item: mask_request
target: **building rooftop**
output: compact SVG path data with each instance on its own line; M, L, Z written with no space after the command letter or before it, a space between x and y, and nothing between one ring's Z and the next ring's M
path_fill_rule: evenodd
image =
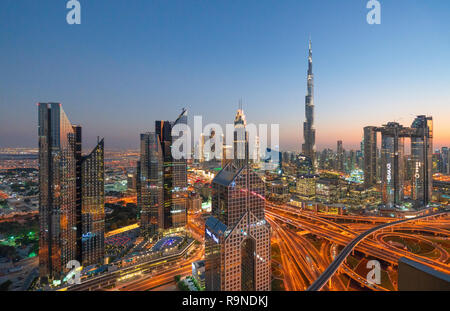
M212 183L216 183L224 186L228 186L233 182L236 177L241 171L245 166L240 169L236 169L233 165L232 163L228 163L215 177L212 182Z
M431 275L436 278L441 279L449 283L450 283L450 275L436 270L431 268L431 267L424 265L416 261L412 260L409 259L405 257L401 257L398 262L402 262L419 270Z
M204 267L205 265L205 261L203 260L200 260L193 262L193 265L195 265L197 269L200 268Z
M213 218L212 216L207 219L205 224L207 228L208 228L213 231L216 235L223 235L226 230L227 230L227 226L214 217Z

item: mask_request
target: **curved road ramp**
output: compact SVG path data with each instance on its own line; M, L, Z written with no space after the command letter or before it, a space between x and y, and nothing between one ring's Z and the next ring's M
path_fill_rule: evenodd
M413 222L422 219L447 214L450 212L446 211L428 215L420 216L413 218L401 220L383 224L375 227L363 233L355 238L347 245L344 248L339 254L321 275L310 286L306 291L318 291L322 289L324 285L328 282L348 256L359 243L367 237L376 232L383 229L400 224L408 222Z

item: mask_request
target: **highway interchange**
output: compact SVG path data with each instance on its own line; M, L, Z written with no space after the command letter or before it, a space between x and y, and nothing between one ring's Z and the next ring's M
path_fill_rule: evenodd
M450 231L450 216L448 212L437 215L402 220L369 216L341 216L319 214L286 205L279 205L267 202L266 207L266 218L272 226L272 242L279 250L279 256L275 258L273 266L279 265L285 290L301 291L306 290L369 290L382 291L396 289L396 268L400 257L407 257L446 273L450 273L450 258L448 250ZM182 258L154 269L150 273L140 274L136 277L118 282L111 290L134 291L156 290L167 284L173 284L176 275L185 276L190 275L192 262L203 258L205 249L201 246L195 249L188 258ZM360 261L360 266L369 259L376 259L380 261L386 276L391 285L375 284L368 283L365 275L361 275L360 269L351 266L348 260L348 255L353 255L354 259ZM427 244L433 251L428 254L417 254L401 247L390 240L391 236ZM201 214L190 214L187 228L193 237L203 243L204 221ZM277 272L274 277L280 277Z

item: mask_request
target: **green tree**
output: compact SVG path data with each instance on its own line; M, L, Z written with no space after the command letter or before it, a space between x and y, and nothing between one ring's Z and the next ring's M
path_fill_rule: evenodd
M184 283L186 282L180 281L177 283L177 287L182 291L189 291L189 287Z

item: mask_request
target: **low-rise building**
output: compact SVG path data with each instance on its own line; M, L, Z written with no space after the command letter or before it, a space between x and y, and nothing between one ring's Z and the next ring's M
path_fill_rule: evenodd
M192 263L192 275L195 280L202 290L204 290L205 286L205 262L204 260L200 260Z
M316 193L316 182L319 176L315 175L301 175L297 178L296 183L296 194L298 195L299 199L304 200L311 201L315 199Z

